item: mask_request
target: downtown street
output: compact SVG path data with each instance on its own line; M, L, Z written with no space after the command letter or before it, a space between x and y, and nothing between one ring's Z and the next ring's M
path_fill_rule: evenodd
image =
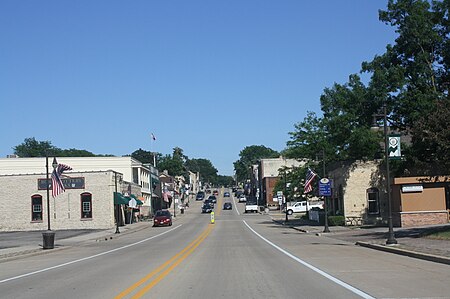
M222 189L215 207L214 224L209 214L201 214L201 202L191 201L190 208L181 216L178 212L171 227L153 227L151 222L140 222L141 229L98 241L87 240L72 244L63 250L44 250L43 254L31 255L0 262L0 298L230 298L450 298L450 266L393 254L362 247L322 235L303 233L273 222L270 216L263 213L243 214L244 205L237 202L236 198L224 198ZM232 202L233 210L221 210L225 201Z

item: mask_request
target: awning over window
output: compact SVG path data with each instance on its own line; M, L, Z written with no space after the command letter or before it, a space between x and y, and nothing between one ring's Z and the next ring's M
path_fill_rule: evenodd
M128 204L129 200L129 197L128 199L122 195L122 194L118 192L114 192L114 204Z

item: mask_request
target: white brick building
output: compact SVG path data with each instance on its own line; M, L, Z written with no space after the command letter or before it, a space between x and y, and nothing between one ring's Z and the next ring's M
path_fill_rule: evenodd
M139 161L131 157L56 157L58 163L66 164L73 168L73 171L81 172L94 171L105 171L112 170L117 172L123 174L123 180L141 186L140 194L136 194L143 203L143 210L148 215L151 210L151 194L150 190L151 183L150 174L157 172L152 176L153 184L156 180L159 184L158 174L156 169L151 169L151 166L145 165ZM16 158L0 158L0 175L17 175L30 174L45 173L46 157L26 158ZM54 158L49 156L49 173L53 171L51 164Z
M118 190L121 190L123 181L117 179L122 175L110 170L108 171L78 172L63 172L74 181L66 191L53 199L50 189L49 201L50 213L50 225L52 230L75 229L109 229L115 227L114 193L117 181ZM0 175L0 216L0 231L46 230L48 226L47 201L46 176L45 171L38 174Z

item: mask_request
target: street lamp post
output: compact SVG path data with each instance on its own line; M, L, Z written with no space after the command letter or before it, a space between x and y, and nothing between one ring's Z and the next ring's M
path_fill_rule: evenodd
M287 225L288 221L288 216L287 199L287 188L286 173L286 169L284 169L284 191L285 207L285 222Z
M324 196L324 211L325 215L324 220L324 231L322 232L330 232L329 228L328 219L328 209L327 196ZM323 176L325 179L326 175L325 158L325 153L323 148L322 150L323 168Z
M42 233L43 237L43 249L53 249L54 247L54 242L55 232L51 231L50 220L50 197L49 192L50 194L49 187L50 182L49 177L49 170L48 159L48 155L46 155L46 177L47 205L47 221L48 227L47 231L46 231ZM54 171L58 165L55 157L54 156L52 164ZM52 187L53 189L53 184Z
M383 117L384 142L385 151L386 169L386 186L388 201L388 221L389 231L388 238L386 242L387 245L397 244L397 240L395 238L395 234L393 228L392 209L390 180L389 157L389 144L387 128L387 108L385 102L383 105L383 114L374 114L374 122L373 127L377 126L376 119L378 117Z
M120 233L119 226L120 206L117 202L116 204L116 229L115 234L119 234ZM117 172L114 172L115 180L115 197L118 197L117 190L118 192L117 181Z

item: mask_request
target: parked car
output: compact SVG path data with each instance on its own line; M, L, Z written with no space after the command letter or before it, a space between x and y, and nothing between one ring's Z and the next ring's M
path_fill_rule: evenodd
M214 203L218 202L217 201L217 200L216 196L212 195L211 195L207 198L210 200Z
M247 200L245 195L243 194L242 193L239 197L238 201L241 202L246 202Z
M203 203L202 209L202 213L211 213L213 211L213 207L210 204L206 203L204 205Z
M172 224L172 218L171 213L167 210L158 210L160 211L156 211L153 221L153 226L171 226Z
M230 192L224 192L224 197L230 197Z
M312 208L316 208L323 209L323 202L316 202L300 201L302 202L297 202L287 207L287 213L288 215L292 215L294 213L300 213L308 211L312 209ZM283 210L286 211L286 209Z
M214 190L213 193L213 195L217 195L216 196L219 194L218 190Z
M205 196L205 192L201 191L199 191L196 196L196 200L204 200Z
M223 209L226 210L232 210L232 206L231 202L225 202L223 206Z

